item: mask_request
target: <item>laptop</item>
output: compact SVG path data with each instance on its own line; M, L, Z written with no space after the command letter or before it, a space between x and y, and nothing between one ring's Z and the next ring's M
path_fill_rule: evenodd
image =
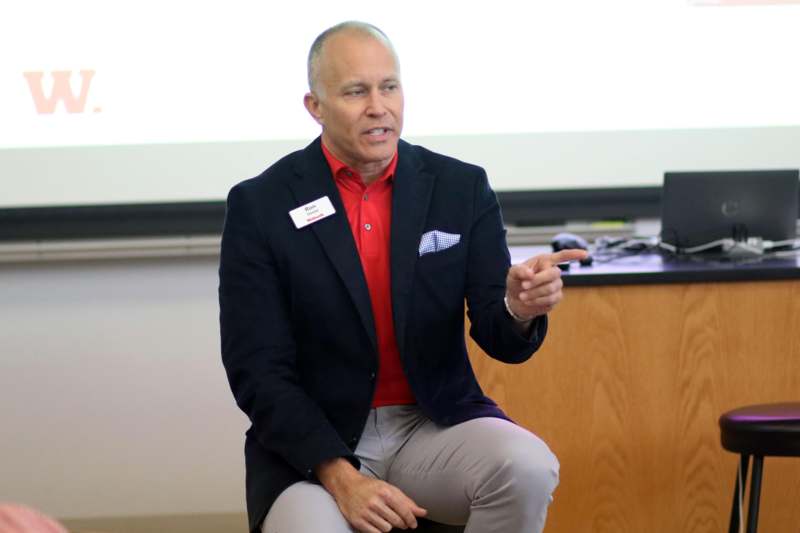
M662 193L662 218L661 241L668 248L673 247L679 252L727 239L740 242L752 237L776 242L796 239L797 228L800 170L748 170L744 171L665 172Z

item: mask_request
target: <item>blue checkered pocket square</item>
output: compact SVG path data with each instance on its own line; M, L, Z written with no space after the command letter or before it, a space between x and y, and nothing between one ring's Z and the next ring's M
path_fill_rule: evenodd
M422 235L419 246L419 257L429 253L433 253L445 250L459 243L460 239L460 234L454 234L436 230L426 232Z

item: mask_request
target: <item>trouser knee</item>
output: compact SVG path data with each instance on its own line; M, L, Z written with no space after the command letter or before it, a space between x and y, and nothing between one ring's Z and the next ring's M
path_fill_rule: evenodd
M546 446L542 445L542 450L532 450L524 448L502 450L495 460L495 464L484 486L484 497L490 492L501 494L511 502L521 505L529 505L533 502L540 501L548 504L559 481L559 463L556 457Z

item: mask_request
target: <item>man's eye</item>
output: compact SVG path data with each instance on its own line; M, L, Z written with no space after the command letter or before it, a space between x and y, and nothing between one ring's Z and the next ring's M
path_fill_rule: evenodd
M346 91L345 95L350 96L358 96L363 95L365 91L362 89L353 89Z
M384 92L385 91L390 92L397 90L399 88L399 84L393 83L392 84L388 84L383 87Z

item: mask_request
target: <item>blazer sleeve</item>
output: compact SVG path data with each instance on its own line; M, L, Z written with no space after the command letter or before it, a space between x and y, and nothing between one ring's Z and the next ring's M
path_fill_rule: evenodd
M543 342L547 329L547 319L545 315L536 318L527 337L520 334L515 327L513 319L506 312L503 300L506 289L506 276L511 263L500 208L494 192L490 187L485 171L481 170L475 185L473 219L468 254L466 294L468 316L471 322L470 335L487 354L494 358L507 363L521 363L530 358Z
M229 193L221 246L219 297L222 359L235 400L252 422L252 432L263 447L279 455L305 478L313 478L313 467L328 459L345 456L358 469L358 461L330 423L322 410L305 392L300 383L296 366L296 351L287 293L282 288L281 277L258 216L266 208L254 200L252 192L238 185Z

